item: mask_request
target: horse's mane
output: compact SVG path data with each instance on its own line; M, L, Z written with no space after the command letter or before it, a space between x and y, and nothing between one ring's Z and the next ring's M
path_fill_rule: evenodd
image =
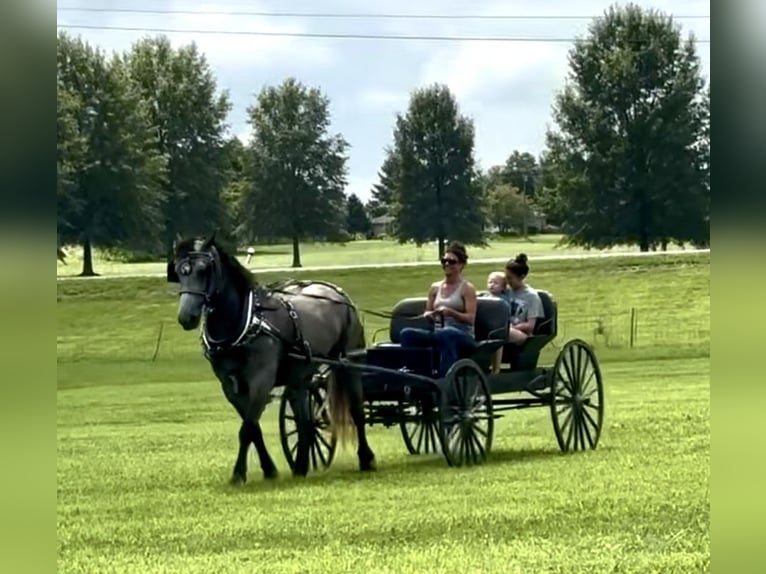
M259 285L254 275L243 265L239 261L235 256L230 253L226 247L213 238L211 245L215 247L219 255L219 258L223 267L230 272L230 275L236 286L242 290L247 291L258 287ZM189 238L182 241L176 246L176 254L185 254L195 250L195 241L205 238Z

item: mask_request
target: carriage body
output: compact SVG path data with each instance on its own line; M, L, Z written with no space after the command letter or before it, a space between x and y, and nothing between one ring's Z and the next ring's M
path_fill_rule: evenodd
M388 341L375 343L353 359L361 373L367 425L399 426L406 447L411 454L426 454L441 451L449 465L456 466L482 462L490 453L495 420L504 411L534 407L548 407L550 411L555 435L560 448L564 452L595 448L600 436L603 419L603 387L600 369L592 348L579 338L568 341L561 348L553 365L540 367L540 353L558 336L558 311L556 302L549 292L538 290L543 304L544 316L538 323L532 336L520 346L509 343L510 310L504 301L495 297L478 297L475 327L476 347L465 351L443 379L437 376L438 356L435 350L427 348L405 348L400 345L400 332L406 327L432 328L430 321L422 317L427 301L424 296L402 299L393 307L388 328ZM328 366L315 378L312 392L318 405L335 366ZM490 370L493 355L502 348L504 353L500 372L492 374ZM289 459L289 445L282 441Z

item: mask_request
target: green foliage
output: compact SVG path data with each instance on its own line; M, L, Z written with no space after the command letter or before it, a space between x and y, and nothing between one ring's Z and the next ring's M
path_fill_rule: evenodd
M547 134L548 173L555 180L556 196L562 203L558 214L564 214L563 226L570 243L595 247L604 247L627 242L646 250L671 241L706 241L709 237L709 150L705 148L705 126L709 121L709 108L704 104L703 83L693 40L682 41L680 31L671 19L653 10L644 10L632 4L624 7L613 7L591 25L589 36L577 43L570 53L570 82L557 97L553 115L558 129Z
M514 150L507 159L503 169L503 176L504 182L531 198L535 197L540 178L540 170L535 156L527 152L521 152Z
M271 238L288 237L293 240L293 266L300 267L299 241L310 238L332 240L342 238L346 217L344 188L346 184L348 144L340 134L330 134L329 100L319 89L307 87L290 77L280 85L264 88L258 95L255 103L248 108L249 121L255 133L249 147L252 161L250 177L252 184L242 198L240 231L246 236Z
M160 191L165 171L165 159L156 151L157 133L152 127L147 107L131 84L126 68L119 58L108 59L102 51L94 49L86 43L61 32L57 43L57 177L58 231L61 243L81 243L86 251L82 274L93 274L91 251L93 245L134 249L152 249L158 245L160 223Z
M399 179L399 162L395 150L388 146L385 151L385 157L382 166L378 173L379 182L373 185L370 199L367 205L367 210L371 218L374 218L385 215L391 215L394 209L394 204L396 196L396 186Z
M470 119L460 114L454 95L444 85L435 85L413 91L407 114L397 116L394 138L394 152L398 165L398 180L394 188L395 205L394 214L397 219L397 233L400 241L414 240L418 245L433 240L439 241L439 254L442 255L446 239L460 240L467 244L484 244L483 234L482 189L476 177L474 155L474 126Z
M359 198L355 194L351 194L348 198L347 203L347 230L350 235L360 234L365 236L369 234L371 230L371 224L364 205Z
M487 198L489 221L499 228L500 233L509 233L513 228L518 229L524 228L532 214L532 209L530 204L522 195L518 189L506 184L501 184L489 190Z
M175 49L165 35L141 40L134 45L126 57L132 79L148 105L152 122L158 131L157 149L168 160L168 177L163 196L164 238L166 247L170 246L177 232L184 234L209 234L216 228L228 229L227 210L224 203L223 193L228 182L226 176L226 143L224 139L227 115L231 107L227 92L218 94L216 80L209 64L194 43Z

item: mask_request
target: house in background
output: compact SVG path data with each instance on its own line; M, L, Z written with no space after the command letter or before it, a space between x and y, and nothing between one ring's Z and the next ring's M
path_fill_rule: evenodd
M385 236L389 236L393 234L393 229L395 218L389 215L383 215L371 219L370 221L372 230L371 237L377 238Z

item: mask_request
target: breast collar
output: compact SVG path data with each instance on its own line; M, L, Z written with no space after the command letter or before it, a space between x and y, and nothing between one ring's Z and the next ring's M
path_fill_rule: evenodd
M286 345L288 351L297 351L305 356L306 360L310 362L311 354L309 343L304 339L300 325L300 319L291 301L278 296L273 296L285 309L293 324L295 335L294 339L288 338L275 326L263 316L262 312L267 309L263 305L260 297L255 290L250 290L245 311L246 315L242 330L232 342L211 340L207 332L206 322L202 325L200 338L205 357L210 360L223 351L242 346L262 335L271 336ZM270 308L268 310L279 310Z

